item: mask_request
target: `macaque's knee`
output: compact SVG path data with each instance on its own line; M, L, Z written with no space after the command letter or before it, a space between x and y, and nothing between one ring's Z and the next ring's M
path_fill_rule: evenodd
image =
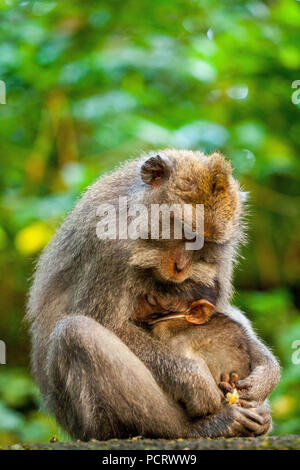
M95 358L103 354L107 354L108 341L110 341L105 337L116 336L93 319L80 315L74 316L66 317L58 323L51 335L50 339L51 341L48 358L51 362L56 359L59 363L58 365L66 365L70 367L81 361L83 367L88 367L95 363Z
M62 320L51 335L51 346L48 358L48 373L51 396L50 408L64 427L77 437L80 428L85 432L79 438L84 439L92 437L104 439L111 437L124 437L138 434L172 436L181 434L179 430L186 426L183 412L160 388L149 370L127 346L113 333L90 318L82 316L74 316Z
M105 390L110 388L103 359L105 344L105 336L111 333L93 319L82 316L72 316L64 319L58 323L51 336L51 343L47 360L48 391L46 400L49 410L54 413L57 419L64 428L68 430L73 437L87 440L92 438L107 439L123 432L121 426L113 412L108 415L108 409L105 405L106 394Z

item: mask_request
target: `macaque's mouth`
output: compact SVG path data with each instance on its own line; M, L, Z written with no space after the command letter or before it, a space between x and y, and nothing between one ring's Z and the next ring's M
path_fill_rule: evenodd
M188 279L189 277L189 273L186 273L183 275L175 277L176 276L171 276L167 275L164 273L158 268L154 268L154 271L153 269L156 278L160 281L164 283L171 283L178 284L182 283Z

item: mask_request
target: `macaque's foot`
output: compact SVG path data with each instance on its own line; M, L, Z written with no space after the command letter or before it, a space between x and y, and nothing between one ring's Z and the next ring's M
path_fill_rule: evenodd
M228 373L221 374L221 380L219 384L219 386L224 394L224 395L226 399L230 406L231 405L236 404L240 406L249 407L247 403L244 403L244 400L241 400L238 393L236 386L236 383L239 379L239 375L235 372L231 372L230 376Z
M226 373L221 374L221 380L219 384L220 387L224 394L230 393L234 393L233 392L235 388L235 384L239 379L239 377L237 373L233 372L230 375Z
M225 437L254 437L261 436L267 434L270 430L272 425L272 421L269 409L266 405L262 405L251 409L247 409L240 406L228 406L227 410L230 412L231 422L226 431L223 435ZM226 409L224 407L224 412Z

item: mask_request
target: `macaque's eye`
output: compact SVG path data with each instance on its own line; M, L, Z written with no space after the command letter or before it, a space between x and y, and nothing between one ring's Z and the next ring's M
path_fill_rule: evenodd
M158 170L153 170L152 173L152 178L156 180L157 179L163 177L164 173L164 170L162 169L156 169Z

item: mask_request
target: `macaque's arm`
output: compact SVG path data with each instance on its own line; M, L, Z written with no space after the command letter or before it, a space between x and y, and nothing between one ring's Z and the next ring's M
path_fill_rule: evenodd
M280 366L277 360L270 350L258 339L253 329L249 320L237 309L233 308L230 312L231 318L241 324L249 340L249 351L251 359L251 374L246 378L237 382L236 385L240 398L246 400L259 402L263 402L273 390L279 381L280 379Z
M237 382L236 386L239 391L240 398L252 401L263 402L273 390L280 380L280 367L278 362L270 351L262 342L256 338L250 340L250 346L251 365L252 371L250 375L246 378Z

